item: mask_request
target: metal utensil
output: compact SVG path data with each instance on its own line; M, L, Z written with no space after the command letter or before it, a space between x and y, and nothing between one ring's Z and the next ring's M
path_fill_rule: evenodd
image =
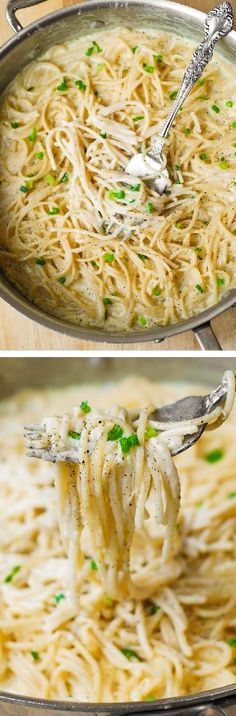
M204 418L205 414L210 414L215 408L222 404L224 406L227 394L228 385L227 380L223 380L218 386L208 394L204 396L188 396L173 403L157 409L149 415L149 419L158 423L158 432L169 430L168 424L172 424L178 422L183 422L183 434L184 432L184 426L189 421ZM24 427L24 435L26 450L26 454L30 457L38 458L55 463L60 461L78 463L78 451L74 450L57 451L53 449L50 444L50 437L46 432L46 426L42 425L30 425ZM174 456L186 450L194 444L201 436L207 424L203 421L195 434L184 434L184 442L171 450L172 455ZM134 428L137 420L137 415L133 419ZM163 422L163 428L159 426Z
M205 20L204 25L205 30L204 39L194 52L190 63L184 74L182 82L176 98L172 106L169 114L162 126L158 136L154 138L151 148L148 152L142 154L138 153L132 157L127 166L125 172L137 178L141 178L150 188L155 190L161 196L167 188L171 184L168 170L166 166L166 157L161 154L164 147L165 140L178 112L194 86L201 76L205 68L212 58L215 44L232 30L234 21L232 6L229 2L224 2L208 13Z

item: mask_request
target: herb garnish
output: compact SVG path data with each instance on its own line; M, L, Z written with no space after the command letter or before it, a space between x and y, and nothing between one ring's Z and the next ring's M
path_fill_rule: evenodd
M39 258L35 260L35 262L37 265L44 266L46 264L46 260L43 258Z
M104 255L104 259L106 263L111 263L114 259L115 257L113 253L107 253Z
M90 562L90 567L92 571L98 571L98 569L96 561L93 558Z
M14 576L18 573L22 566L18 565L14 567L13 567L12 571L8 574L4 581L6 582L4 583L9 583L13 580Z
M65 599L65 595L62 593L60 593L54 596L54 597L56 604L60 603L61 600Z
M53 215L51 216L59 214L60 212L59 208L55 207L51 208L53 209L47 211L48 215Z
M91 48L90 46L85 53L86 56L90 56L92 55L94 51L98 53L102 52L102 47L101 49L96 41L94 41L93 40Z
M34 660L36 661L40 660L40 656L39 652L35 651L32 651L30 652Z
M66 279L66 277L64 276L62 276L58 278L58 282L63 285L65 283Z
M75 84L81 92L84 92L86 90L86 86L87 86L81 79L75 81Z
M108 198L112 200L115 199L124 199L125 197L125 191L123 190L118 191L110 190L108 193Z
M82 401L80 405L80 407L83 413L87 414L87 413L91 412L91 408L88 404L88 403L87 399L86 401Z
M110 298L106 297L104 297L103 300L103 304L104 306L108 305L112 305L112 302Z
M107 438L108 441L115 441L121 438L123 434L123 430L120 425L116 424L114 424L114 425L108 433Z
M154 209L154 204L153 206L152 202L147 202L146 205L146 212L149 214L153 213Z
M138 320L139 324L143 327L147 326L147 318L146 320L145 316L141 315L138 318Z
M223 458L224 457L224 453L222 449L216 448L209 452L204 456L206 461L211 464L213 464L217 462Z
M57 86L57 90L63 92L65 92L68 88L68 83L66 78L64 78L64 80Z
M137 116L136 116L132 118L133 120L133 122L137 122L142 120L144 119L144 115L139 115Z
M175 100L177 96L178 92L177 90L173 91L169 94L169 99L171 100Z
M17 122L11 122L11 127L14 129L16 129L20 127L19 123Z
M41 152L37 152L35 156L36 156L37 159L42 160L44 155L44 153L40 151Z
M23 185L20 187L20 191L23 193L27 193L28 191L27 187Z
M32 130L32 131L28 138L30 142L34 142L36 139L37 135L37 131L35 127Z
M144 64L142 65L144 70L148 73L152 74L154 71L154 66L150 65L146 63L142 63Z
M203 288L200 284L196 284L195 288L201 293L204 293L204 289Z
M130 660L133 659L133 658L139 660L137 661L141 661L141 660L139 656L135 650L128 648L122 648L121 650L125 657Z
M69 430L68 432L68 436L72 438L72 439L79 440L81 436L81 433L78 432L73 430Z
M146 439L151 439L149 438L156 437L158 435L158 431L153 427L152 426L148 426L145 431L145 435L144 433Z
M220 108L215 104L212 105L212 110L216 113L220 113Z
M69 181L69 177L67 172L65 172L62 177L60 181L60 183L67 183Z

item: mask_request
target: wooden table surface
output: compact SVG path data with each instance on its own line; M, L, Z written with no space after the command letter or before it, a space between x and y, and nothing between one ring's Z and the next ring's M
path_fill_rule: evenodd
M0 350L99 350L103 351L118 350L153 350L157 351L168 350L196 350L198 346L192 333L188 332L171 339L167 339L159 345L152 342L130 346L121 344L117 345L110 343L102 344L82 341L68 337L42 327L21 315L1 300L0 305ZM232 308L216 319L213 323L216 334L221 345L224 350L236 349L236 308ZM46 0L48 1L32 8L20 12L18 16L24 26L41 16L58 9L73 4L73 0ZM10 37L12 33L5 19L6 0L0 0L0 43L5 42ZM209 10L214 4L214 0L191 0L194 6L202 10ZM236 0L232 1L236 12ZM189 0L183 4L191 4Z

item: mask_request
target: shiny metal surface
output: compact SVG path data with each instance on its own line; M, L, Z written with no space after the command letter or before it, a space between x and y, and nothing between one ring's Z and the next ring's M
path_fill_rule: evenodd
M16 37L10 39L0 50L0 93L24 66L54 44L67 41L73 38L83 36L96 29L109 29L118 25L149 28L155 31L162 29L171 33L175 27L175 33L196 43L201 40L205 14L190 7L181 5L168 0L87 0L84 2L58 11L38 20L19 32ZM219 350L220 346L211 329L210 321L219 314L233 305L236 300L236 289L231 289L219 303L196 316L173 325L129 332L121 331L109 334L103 329L82 329L45 313L26 299L2 276L0 288L0 296L12 306L28 317L47 327L77 338L98 342L129 343L152 341L158 342L188 330L194 330L197 336L199 326L208 324L208 331L202 336L201 348ZM37 4L36 0L9 0L7 15L15 32L21 27L16 17L17 10ZM230 36L220 41L219 50L224 58L236 64L236 32L231 32Z
M171 357L167 359L161 357L135 358L130 358L27 358L2 358L0 362L0 400L12 395L16 390L32 387L61 387L89 382L96 383L103 381L113 382L131 374L138 374L153 380L180 382L186 381L204 384L213 388L221 379L224 370L230 369L236 373L236 357L228 358L221 356L216 361L209 358L185 358ZM236 716L236 684L207 692L184 697L178 697L151 702L138 702L130 704L87 704L83 703L51 701L29 698L0 692L0 716L38 716L42 712L44 716L53 716L53 712L62 715L74 713L78 716L90 713L94 716L121 716L127 714L141 714L145 716L150 713L163 714L167 711L172 716Z

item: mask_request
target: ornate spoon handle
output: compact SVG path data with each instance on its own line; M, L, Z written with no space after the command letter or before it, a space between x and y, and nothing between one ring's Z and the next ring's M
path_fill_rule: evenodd
M168 134L171 126L180 108L195 84L202 74L204 69L212 58L215 44L232 30L234 21L233 11L230 3L226 1L216 7L207 14L204 25L204 39L194 52L190 63L184 74L181 86L167 118L164 122L161 128L158 136L153 142L152 148L148 154L155 158L156 151L160 152L160 146L164 142L160 142L160 138L165 138Z

